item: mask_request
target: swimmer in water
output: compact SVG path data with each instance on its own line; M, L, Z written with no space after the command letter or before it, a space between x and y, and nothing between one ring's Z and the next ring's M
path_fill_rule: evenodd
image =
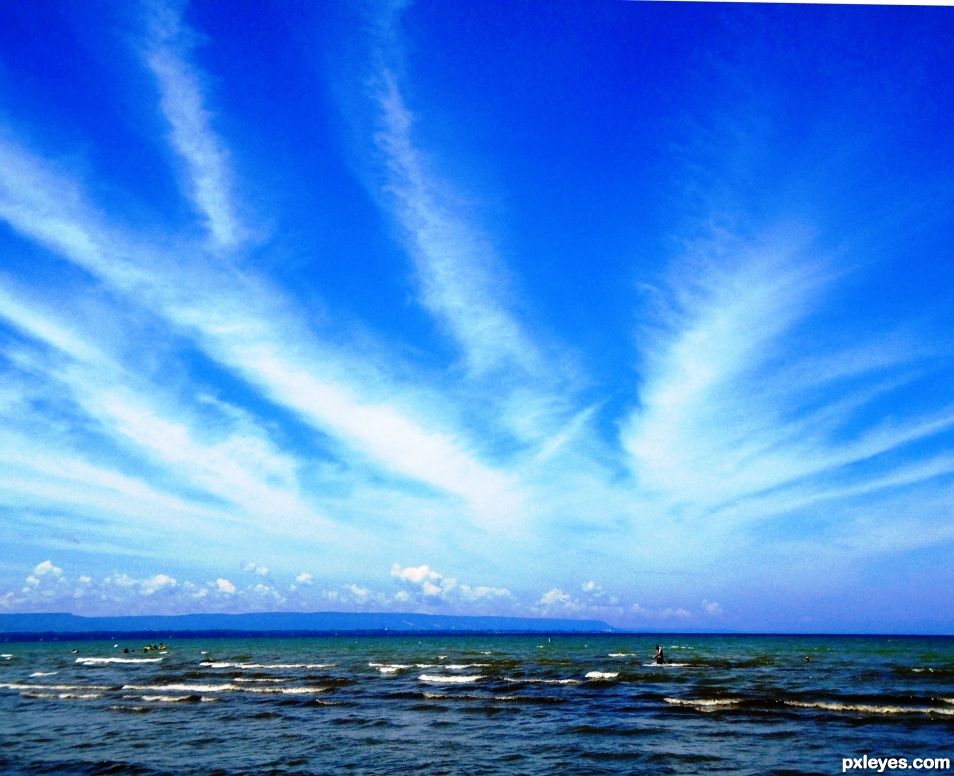
M660 645L656 644L655 646L656 652L654 657L654 661L658 664L661 664L665 662L665 658L664 653Z

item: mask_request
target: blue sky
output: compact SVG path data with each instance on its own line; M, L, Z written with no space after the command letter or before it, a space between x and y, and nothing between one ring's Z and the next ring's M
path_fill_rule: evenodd
M954 188L954 18L951 9L616 2L542 3L164 3L4 4L0 22L0 611L70 611L79 614L281 610L374 610L599 617L616 625L651 629L954 632L954 310L951 303Z

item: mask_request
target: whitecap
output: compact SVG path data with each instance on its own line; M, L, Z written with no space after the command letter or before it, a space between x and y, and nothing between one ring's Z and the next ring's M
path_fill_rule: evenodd
M2 653L4 654L0 654L0 658L1 658L5 660L10 660L14 658L15 656L14 654L6 653Z
M727 698L689 699L685 699L666 697L665 702L675 705L692 707L705 711L711 711L720 708L738 705L742 700L738 698Z
M467 664L446 664L440 667L447 670L463 670L473 668L487 667L490 664L484 663L469 663ZM417 666L423 668L424 666Z
M667 668L688 667L692 664L668 661L664 663L649 662L641 664L645 667L662 668Z
M615 672L590 671L584 675L587 680L612 680L617 678L619 674Z
M417 678L423 682L439 684L472 683L482 679L483 675L436 675L422 674Z
M79 685L59 684L55 685L45 684L19 683L0 683L0 689L49 691L66 692L78 691L80 692L94 690L109 690L111 686L97 685Z
M608 653L608 657L620 658L627 657L633 657L637 656L633 653L617 652L612 653Z
M300 695L317 694L325 692L330 688L326 687L316 687L295 686L291 687L284 687L280 688L266 687L255 688L251 687L239 688L245 692L267 694L279 694Z
M27 691L19 694L23 697L39 699L83 700L97 699L102 697L102 693L82 693L62 692L58 693Z
M369 662L369 667L377 668L381 674L392 674L411 668L412 666L408 664L392 664L373 662Z
M55 671L49 672L42 672L38 671L30 674L28 678L35 678L40 677L51 676L59 673Z
M167 695L143 695L140 700L147 702L162 702L166 703L183 702L194 702L196 696L192 695L177 695L173 696Z
M138 685L126 684L121 687L122 690L151 691L180 692L196 693L211 692L224 692L242 689L233 683L215 685L189 684Z
M76 663L86 665L95 665L117 663L131 664L154 663L160 662L164 659L163 657L153 658L130 658L108 657L80 657L75 660Z
M211 661L202 661L199 665L204 667L219 668L260 669L323 669L332 667L336 664L318 663L264 663Z
M869 714L929 714L934 713L949 716L954 716L954 709L923 707L853 703L785 701L785 705L802 708L815 708L828 711L849 712L855 712Z
M530 678L508 677L504 677L504 681L515 683L529 683L552 684L580 684L581 680L573 678L558 679L542 678Z
M254 678L236 677L233 681L241 683L279 683L287 680L280 678Z

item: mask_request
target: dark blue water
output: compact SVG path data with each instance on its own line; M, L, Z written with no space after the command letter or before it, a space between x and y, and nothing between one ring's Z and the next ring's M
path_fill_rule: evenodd
M97 774L422 773L841 774L843 757L954 757L954 638L684 636L498 636L176 639L164 653L144 652L137 642L11 643L0 647L0 772L7 774ZM651 660L657 639L671 662L658 667Z

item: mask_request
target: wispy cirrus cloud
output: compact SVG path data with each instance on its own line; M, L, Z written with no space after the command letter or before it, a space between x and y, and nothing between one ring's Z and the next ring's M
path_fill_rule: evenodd
M893 412L891 417L882 417L877 403L922 376L926 349L915 340L906 348L876 335L857 341L812 341L806 323L821 310L833 277L807 245L801 248L774 238L762 245L740 247L740 256L715 263L699 260L682 266L687 274L676 280L668 296L673 302L660 319L660 329L646 333L643 343L645 367L639 407L629 416L621 437L640 487L700 515L718 512L720 520L790 511L819 500L839 498L913 483L949 472L947 457L923 453L917 466L892 460L888 454L919 442L930 442L954 429L954 407L942 404L929 410Z
M171 260L157 248L112 227L84 197L78 184L22 149L7 144L0 148L0 156L12 162L0 174L0 216L18 231L73 262L124 295L133 295L137 304L146 304L172 331L187 334L210 357L257 387L268 399L291 410L317 430L338 440L371 464L464 499L478 520L500 525L519 510L520 496L509 477L477 459L454 434L427 428L403 411L393 399L414 393L398 387L387 390L388 379L333 348L323 346L284 297L262 280L210 265L187 245L179 247L189 256ZM57 206L62 191L70 192L68 207ZM363 374L369 382L357 382Z
M412 137L414 117L406 105L395 73L385 69L380 75L380 89L377 100L382 128L376 135L377 145L384 155L388 172L385 188L394 203L394 210L415 261L423 304L434 314L459 344L469 368L478 374L508 368L539 375L544 371L545 360L528 332L505 305L510 293L506 270L495 254L489 240L459 214L463 207L451 205L454 199L447 186L429 171L426 156L414 143Z
M229 160L229 153L212 129L212 115L207 107L200 73L189 62L190 50L195 46L196 34L183 23L180 4L156 4L151 5L151 36L146 46L145 60L156 79L160 92L160 107L171 129L171 144L185 166L186 190L195 208L203 216L214 248L231 249L239 246L251 236L251 230L243 223L236 200L234 176Z

